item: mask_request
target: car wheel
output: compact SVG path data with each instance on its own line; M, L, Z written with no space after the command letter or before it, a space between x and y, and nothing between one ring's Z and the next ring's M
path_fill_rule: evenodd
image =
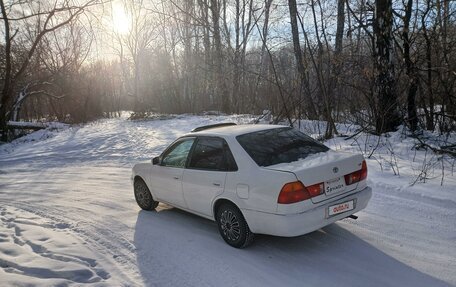
M250 230L246 221L242 214L238 208L231 204L222 204L217 210L216 216L219 231L222 237L227 244L236 248L244 248L251 244L255 235L250 231Z
M159 202L154 200L146 184L143 180L138 178L139 179L135 179L134 184L134 193L136 201L139 206L140 207L145 210L153 210L158 206Z

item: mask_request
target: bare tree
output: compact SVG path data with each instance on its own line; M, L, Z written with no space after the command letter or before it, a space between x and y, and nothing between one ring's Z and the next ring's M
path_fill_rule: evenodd
M230 104L231 105L227 90L226 82L224 78L223 71L223 55L221 35L220 26L220 9L219 4L217 0L211 0L210 5L211 12L212 16L213 32L215 51L215 55L214 56L216 69L217 79L217 86L221 100L221 109L228 114L231 110Z
M393 57L393 37L392 33L393 21L393 15L392 0L376 0L376 6L374 28L374 33L376 38L375 47L376 88L377 102L378 100L376 115L376 129L377 133L381 133L395 130L400 122L400 118L398 110L396 88L395 73Z
M305 89L305 85L307 84L306 67L304 63L302 53L299 34L298 21L298 14L296 2L295 0L289 0L288 3L289 9L290 21L292 33L292 37L294 52L294 56L296 60L296 64L300 77L300 85L298 97L299 110L300 109L299 113L301 116L301 107L303 100L303 94ZM316 109L312 99L310 93L307 93L306 101L308 102L309 112L311 118L315 118L316 114Z
M11 3L8 14L3 0L0 0L0 7L2 11L2 18L5 30L5 52L6 62L4 74L4 82L0 103L0 129L3 131L2 136L2 140L7 141L7 122L11 115L12 109L15 103L22 102L14 99L15 92L37 50L38 46L46 35L63 27L74 21L85 12L88 7L100 4L98 0L91 0L79 5L70 1L59 2L55 2L54 6L47 7L35 6L31 4L25 7L26 3L18 2ZM25 47L21 47L25 54L20 61L16 61L12 66L12 46L17 43L14 38L27 33L26 37L30 38L30 44ZM20 26L20 22L25 20L34 26L36 33L30 33L29 25ZM11 21L17 22L16 29L11 36ZM21 97L18 93L16 97Z
M412 13L413 0L408 0L405 7L405 15L401 18L403 18L403 30L401 34L402 39L403 43L403 55L406 67L406 73L409 79L409 84L407 96L407 119L410 128L412 132L416 131L418 126L418 122L415 99L418 88L418 83L419 81L415 67L411 57L411 45L410 28L410 24Z

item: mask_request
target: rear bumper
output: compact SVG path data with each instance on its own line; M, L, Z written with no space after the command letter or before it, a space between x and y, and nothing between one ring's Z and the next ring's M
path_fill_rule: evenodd
M286 215L273 214L250 210L241 210L252 232L256 233L287 237L299 236L319 229L330 224L357 212L365 208L372 195L372 191L370 187L367 187L362 190L354 194L332 201L331 201L302 213ZM327 215L329 206L345 202L351 200L355 200L355 209L330 217Z

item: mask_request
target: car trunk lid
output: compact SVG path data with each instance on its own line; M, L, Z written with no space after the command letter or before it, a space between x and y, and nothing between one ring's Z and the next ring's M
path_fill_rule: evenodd
M329 151L315 154L291 163L283 163L266 167L267 169L292 172L296 175L297 179L301 181L305 186L309 186L320 183L324 183L324 193L318 196L311 198L312 202L317 203L348 192L349 192L357 188L358 183L347 186L345 182L344 176L353 172L361 169L363 160L363 156L359 154L353 154L329 150Z

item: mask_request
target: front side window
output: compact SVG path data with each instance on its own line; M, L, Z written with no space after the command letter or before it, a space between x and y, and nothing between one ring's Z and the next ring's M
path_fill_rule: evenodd
M176 143L168 150L167 150L163 156L161 163L162 166L175 167L184 168L186 163L188 155L195 140L194 138L187 138L189 139L184 139Z
M220 138L200 138L197 142L191 156L190 162L188 168L218 171L231 171L238 168L235 168L235 163L231 153L229 150L228 146L224 140Z
M307 157L307 156L321 152L325 152L329 150L329 148L308 136L292 128L275 128L277 129L272 129L260 131L242 135L236 137L239 143L259 166L269 166L277 164L293 162Z

